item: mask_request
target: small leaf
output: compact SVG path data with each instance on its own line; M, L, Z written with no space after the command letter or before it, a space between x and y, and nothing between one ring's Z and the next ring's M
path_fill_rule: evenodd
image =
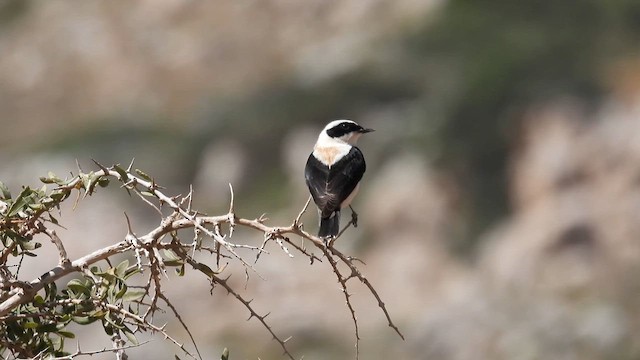
M134 302L132 301L137 301L141 299L145 296L146 292L143 290L130 290L132 291L127 291L122 298L125 301Z
M185 268L184 263L180 268L176 269L176 272L178 276L184 276L185 272Z
M9 190L6 186L5 184L0 181L0 199L7 200L11 199L11 194Z
M125 294L127 291L128 286L124 283L119 280L116 282L120 283L121 282L121 289L115 294L115 298L118 299L122 298Z
M75 294L83 294L88 296L90 295L90 291L89 287L85 283L78 279L73 279L68 282L67 287L68 288L72 290Z
M121 320L119 319L112 319L110 315L108 313L107 316L104 317L105 320L114 327L118 329L122 329L124 326L115 322L115 320Z
M40 203L37 203L33 204L29 204L28 207L32 209L37 211L46 209L44 208L46 207L42 204Z
M58 331L57 334L63 337L67 338L71 338L71 339L75 338L75 334L71 332L67 331Z
M126 171L118 165L116 165L118 164L114 165L114 169L120 176L120 180L124 182L127 182L129 179L129 177Z
M127 271L123 277L123 280L126 280L135 275L141 272L139 268L137 267L133 267Z
M134 334L127 329L123 329L123 331L122 331L129 340L133 345L139 345L139 343L137 339Z
M163 249L163 252L167 260L182 260L176 253L171 250L167 249Z
M61 201L68 196L68 193L66 193L63 191L55 190L48 196L52 199L57 202L59 202Z
M15 200L7 212L7 217L11 217L15 215L19 212L23 210L33 200L29 198L33 191L29 187L25 187Z
M164 261L164 265L167 266L180 266L184 265L184 261L180 260L166 260L168 261Z
M44 298L40 295L36 295L34 298L33 302L37 305L41 305L45 303Z
M135 171L139 176L148 181L152 181L152 178L147 174L141 170L139 169L135 169Z
M57 324L55 323L52 323L48 324L39 324L39 325L36 330L38 333L57 332Z
M107 187L110 181L108 178L104 177L100 177L97 182L98 185L103 188Z
M31 321L29 321L25 323L21 326L25 329L34 329L38 327L39 325L38 323Z
M201 272L209 277L211 277L215 275L216 274L210 267L205 264L201 263L197 263L194 267L195 268Z
M125 259L125 260L118 264L114 270L115 277L116 276L120 278L123 278L129 265L129 260Z
M46 184L53 183L59 184L59 183L63 182L63 180L56 176L53 172L49 171L47 177L40 177L40 181Z

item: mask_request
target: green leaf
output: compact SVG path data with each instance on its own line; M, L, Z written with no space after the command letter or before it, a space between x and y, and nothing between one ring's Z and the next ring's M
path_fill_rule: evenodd
M128 339L133 345L139 345L139 343L137 339L133 333L127 328L126 328L122 330L122 331Z
M120 180L123 182L127 182L129 179L129 177L126 171L118 165L116 165L118 164L114 165L114 169L120 176Z
M145 296L146 292L143 290L131 290L126 292L122 298L125 301L134 302L132 301L137 301L141 299Z
M0 181L0 199L7 200L11 199L11 194L9 190L6 186L5 184Z
M36 295L33 300L33 302L37 305L41 305L45 303L44 298L40 295Z
M184 261L180 260L167 260L169 261L164 261L164 265L167 266L180 266L184 265Z
M34 193L29 187L25 187L12 204L7 213L7 217L11 217L15 215L19 212L24 210L27 205L34 201L29 197Z
M203 263L198 263L194 265L194 268L198 270L204 274L209 277L212 277L216 274L210 267Z
M21 240L23 241L19 241L19 246L20 244L21 249L26 250L34 250L40 247L41 247L41 243L40 246L35 245L40 243L30 242L26 241L28 240Z
M59 202L61 201L69 195L69 193L64 191L56 190L55 190L48 196L52 199L57 202Z
M121 320L119 319L112 319L110 315L108 314L103 318L114 327L118 329L120 329L124 328L124 326L115 322L117 320Z
M28 206L29 208L37 211L46 209L46 208L43 204L39 203L34 203L36 204L29 204Z
M108 178L104 177L100 177L97 181L97 183L100 187L104 188L107 187L110 181Z
M39 325L36 330L39 334L40 333L57 332L58 331L56 323L52 323L48 324L39 324Z
M121 287L119 291L115 294L115 298L118 299L122 298L125 294L126 293L128 288L126 284L123 281L119 280L116 282L121 283Z
M90 294L90 289L85 282L82 281L78 279L73 279L68 282L67 287L77 294L83 294L89 296Z
M178 276L184 276L185 272L185 268L184 263L180 268L176 269L176 272Z
M54 173L50 172L46 175L48 176L41 176L39 180L46 184L59 184L63 182L63 180L56 176Z
M106 319L108 319L108 313L107 316L103 317L103 319L102 324L105 332L108 336L112 336L114 332L114 329L110 322Z
M129 260L126 259L120 263L115 267L114 272L115 276L119 278L123 278L125 275L126 271L129 266Z
M171 250L167 249L163 249L163 252L167 260L182 260L176 253Z
M126 280L135 275L141 272L139 268L137 267L133 267L127 271L123 277L124 280Z
M48 172L48 173L47 177L40 177L40 181L46 184L53 183L54 183L58 184L63 182L63 180L58 177L52 172Z
M25 323L21 326L25 329L33 329L37 328L40 324L37 323L33 321L29 321Z
M71 332L67 331L57 331L59 332L55 332L59 335L66 338L71 338L71 339L75 338L75 334Z
M44 290L45 288L45 294L47 299L52 302L56 300L57 292L57 286L55 282L52 282L52 283L45 285Z
M76 316L71 319L74 321L74 322L80 325L87 325L92 323L96 321L98 319L94 317L84 316Z
M139 169L135 169L135 171L139 176L148 181L152 181L152 178L147 174L141 170Z

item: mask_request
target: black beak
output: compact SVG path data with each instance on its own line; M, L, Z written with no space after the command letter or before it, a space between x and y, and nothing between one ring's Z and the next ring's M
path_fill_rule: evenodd
M358 132L365 134L363 133L367 133L375 131L374 129L367 128L363 128Z

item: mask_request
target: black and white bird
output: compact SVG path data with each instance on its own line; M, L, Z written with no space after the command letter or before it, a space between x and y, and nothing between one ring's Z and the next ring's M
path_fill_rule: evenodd
M335 238L339 232L340 209L349 206L359 189L359 184L366 169L366 165L362 152L355 145L361 135L375 130L365 128L350 120L336 120L329 123L320 134L312 152L307 161L305 169L305 176L306 182L315 203L318 207L320 216L320 223L318 236L324 239Z

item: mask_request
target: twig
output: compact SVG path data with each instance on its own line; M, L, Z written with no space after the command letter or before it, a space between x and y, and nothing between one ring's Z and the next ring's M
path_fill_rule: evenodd
M127 345L119 348L112 348L110 349L104 348L100 350L86 351L81 351L78 344L77 350L72 354L66 356L60 357L47 357L47 359L52 360L71 360L77 357L82 356L91 356L106 353L115 352L121 350L125 350L133 348L136 348L149 343L150 339L136 344Z
M116 177L127 191L134 190L139 197L159 211L164 203L174 211L163 219L160 225L143 236L136 236L131 227L131 222L125 212L128 231L123 241L96 251L71 262L68 258L62 242L53 230L49 230L37 219L46 211L42 210L24 218L21 234L32 235L38 232L45 232L58 249L60 262L58 266L42 276L30 282L11 281L3 275L2 282L12 290L3 293L0 304L0 322L16 314L7 315L21 304L31 301L37 292L57 280L74 272L84 272L95 279L88 266L124 252L133 251L136 257L136 265L141 272L146 266L151 270L144 288L143 298L135 302L140 312L140 306L147 307L142 317L125 310L122 306L100 302L96 304L122 316L124 321L137 327L161 333L191 357L196 358L165 331L164 326L158 327L152 323L154 312L160 310L157 299L162 299L171 310L188 334L197 354L201 358L196 342L189 329L170 301L162 292L161 272L166 275L165 261L159 253L160 249L173 250L183 261L209 276L212 286L221 285L250 311L249 318L256 317L279 344L289 358L294 359L285 345L288 339L282 340L265 320L268 315L259 315L250 304L251 300L246 300L228 284L228 278L218 276L225 269L218 264L221 256L242 262L247 278L249 269L260 276L253 266L249 264L237 253L235 249L245 249L257 251L256 262L269 240L274 240L287 256L294 257L287 247L289 245L312 261L321 259L303 246L293 242L288 235L295 235L310 242L326 256L343 292L355 329L356 358L359 357L360 332L356 313L348 287L348 280L356 278L365 285L376 300L390 327L404 340L403 334L393 322L385 304L371 283L361 272L354 262L360 260L345 255L330 244L326 246L323 240L305 231L301 219L311 201L311 196L290 226L272 227L267 225L264 215L252 220L238 217L235 212L233 187L229 184L230 194L229 213L218 216L205 216L192 209L193 191L192 186L186 196L169 197L159 190L159 186L145 174L137 170L140 177L131 173L133 160L126 171L118 167L106 168L99 164L100 170L94 173L88 182L93 183L102 177ZM260 247L230 242L235 226L242 226L262 232L265 238ZM55 189L68 197L73 189L89 191L86 174L81 174ZM216 254L217 271L213 271L204 264L198 263L186 251L193 247L193 251L208 251ZM182 242L178 237L178 229L194 229L194 238L191 244ZM214 249L200 244L200 233L214 240ZM160 208L147 200L142 190L159 200ZM0 257L4 262L14 249L10 247L2 250ZM347 276L340 271L340 261L346 265L351 273ZM228 238L220 233L223 223L229 226ZM356 221L352 218L338 236ZM166 235L171 235L171 242L161 242ZM222 246L230 255L220 254ZM116 350L126 348L118 345Z

